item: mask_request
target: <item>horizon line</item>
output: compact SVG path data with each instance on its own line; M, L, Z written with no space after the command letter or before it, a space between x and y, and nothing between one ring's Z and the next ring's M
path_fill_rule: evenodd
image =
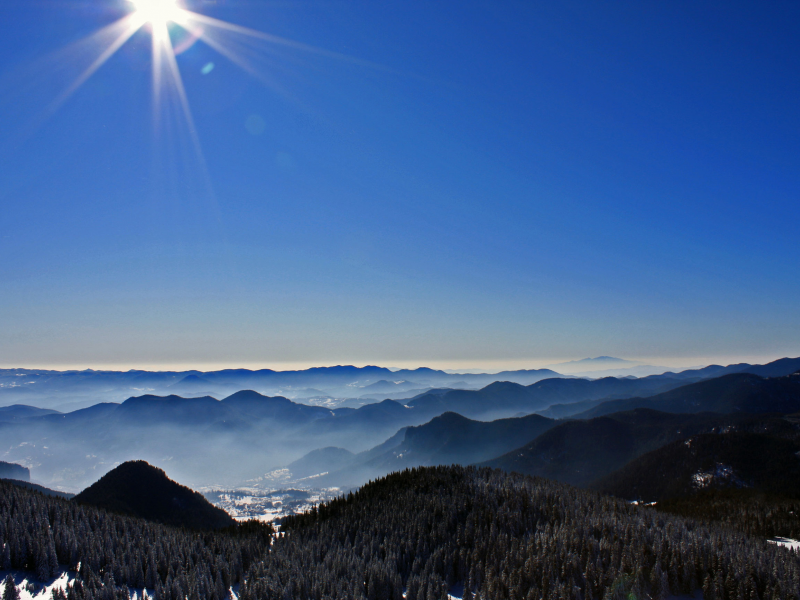
M226 370L270 370L278 372L303 371L315 368L348 367L363 368L371 366L393 370L413 370L421 368L457 372L494 374L504 371L535 370L547 369L583 359L584 358L550 359L450 360L410 361L406 360L350 361L243 361L239 362L221 361L165 361L161 363L148 361L138 361L67 363L55 362L22 365L8 363L0 365L1 370L43 370L61 372L100 371L113 372L143 371L154 372L189 372L193 371L205 373ZM624 359L638 364L622 366L618 368L607 367L592 369L582 369L575 372L607 371L650 367L685 370L717 364L725 366L733 364L765 364L781 358L790 358L790 355L729 355L731 356L685 357L638 357L634 359Z

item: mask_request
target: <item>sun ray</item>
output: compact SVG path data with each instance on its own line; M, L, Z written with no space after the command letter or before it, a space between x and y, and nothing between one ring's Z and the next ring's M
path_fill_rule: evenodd
M59 107L109 59L123 45L139 30L144 23L133 13L111 24L93 36L110 33L121 30L119 34L79 76L48 105L42 118L46 119L57 111Z
M271 43L347 62L380 70L388 70L385 66L353 57L348 55L331 51L245 27L217 19L184 9L178 9L185 22L195 22L200 24L225 30Z
M153 37L158 39L158 43L161 47L162 55L167 66L166 70L170 77L171 83L174 87L176 93L194 146L198 156L205 167L205 163L199 138L188 99L178 65L173 50L166 23L153 23Z

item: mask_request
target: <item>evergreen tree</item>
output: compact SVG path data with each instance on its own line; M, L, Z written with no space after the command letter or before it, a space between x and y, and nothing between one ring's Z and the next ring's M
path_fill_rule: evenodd
M5 583L4 591L2 600L19 600L20 596L18 591L16 585L13 575L9 574L6 578L4 583Z

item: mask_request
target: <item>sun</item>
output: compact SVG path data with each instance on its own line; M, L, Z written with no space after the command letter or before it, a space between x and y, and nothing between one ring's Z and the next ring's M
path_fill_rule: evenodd
M141 21L155 25L162 25L172 21L178 21L181 17L181 10L176 0L131 0L137 16Z

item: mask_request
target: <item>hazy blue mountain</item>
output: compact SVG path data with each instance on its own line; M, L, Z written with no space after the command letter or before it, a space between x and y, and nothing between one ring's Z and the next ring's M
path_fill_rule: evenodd
M52 414L60 414L59 412L51 409L43 409L31 406L18 404L9 406L0 407L0 422L11 422L26 418L42 416Z
M554 369L560 372L569 373L606 369L630 367L643 364L639 362L610 356L601 356L593 358L587 358L549 365L548 368Z
M225 398L219 403L223 406L228 407L249 418L274 420L286 424L304 424L320 418L324 418L332 416L331 410L320 406L310 406L294 402L284 397L268 397L251 390L244 390L231 395Z
M445 390L437 388L404 403L387 399L355 408L304 405L281 396L269 396L247 389L218 400L210 396L190 398L177 395L162 396L148 394L131 397L118 404L105 403L68 413L28 417L12 423L0 421L0 437L5 443L5 461L26 461L37 465L34 480L71 491L85 486L97 472L134 457L168 468L186 482L196 485L236 485L291 463L317 447L339 447L355 454L374 448L405 427L421 425L446 412L455 412L469 419L488 421L548 410L557 417L554 405L587 402L604 402L610 398L635 398L632 404L685 397L685 391L674 390L686 380L658 376L639 379L606 378L595 380L551 378L526 386L511 382L495 382L479 390ZM716 404L696 404L691 410L722 410L719 403L754 389L757 401L748 411L782 408L776 404L764 404L762 381L773 387L778 379L764 379L755 375L739 374L729 376L748 383L739 392L721 393L721 387L736 388L721 380L705 381ZM770 397L775 402L783 398L788 409L795 405L785 390ZM664 396L665 388L678 395ZM577 403L577 411L586 406Z
M505 417L518 412L532 412L544 410L553 404L578 402L654 394L679 386L684 382L672 379L629 379L605 378L596 380L551 378L526 386L508 382L496 382L480 390L454 390L443 393L425 394L408 401L407 405L424 410L429 413L453 411L471 418L489 419Z
M10 479L24 481L30 481L30 473L29 469L19 464L0 461L0 479Z
M748 373L735 373L686 385L648 398L631 398L604 402L582 413L575 415L576 418L589 418L635 408L650 408L666 412L681 413L694 413L705 412L728 413L740 412L751 413L790 413L800 411L800 372L790 375L766 378Z
M410 389L415 385L413 382L407 381L394 381L380 380L376 382L365 386L361 390L367 393L379 393L388 392L390 393Z
M308 454L299 461L301 468L300 473L306 474L328 472L327 476L319 478L319 484L343 487L356 486L389 473L411 467L455 464L468 465L482 461L505 452L535 438L555 425L556 421L536 415L485 422L472 420L455 413L447 412L422 425L406 427L384 443L370 450L354 455L346 455L339 449L322 449ZM294 464L288 467L296 477ZM339 469L333 469L338 463Z
M349 466L354 462L356 455L349 451L343 448L333 447L327 447L312 451L296 461L289 464L287 468L290 470L294 479L300 479L315 475L332 471L337 471Z
M508 380L528 384L558 374L548 370L530 370L510 371L495 375L487 374L462 375L426 368L393 372L383 367L334 366L288 371L233 369L206 372L194 371L168 372L154 372L135 370L125 372L88 370L82 371L62 371L19 369L0 369L0 406L19 403L48 408L67 405L81 408L101 402L119 403L132 396L144 393L155 395L212 393L216 394L245 389L256 390L265 395L291 397L308 397L308 388L315 390L312 396L329 395L340 398L357 397L363 394L363 389L381 381L407 381L407 389L417 389L448 386L455 383L469 387L482 387L496 380Z
M195 371L153 372L140 370L122 371L60 371L29 369L0 369L0 405L23 404L45 408L70 407L81 408L100 403L119 403L132 396L147 394L163 396L173 394L181 395L209 393L226 395L236 390L251 389L268 396L281 396L289 398L307 397L309 387L331 397L346 398L373 394L363 389L380 381L409 381L409 389L440 388L450 387L481 388L498 381L507 381L526 386L545 379L563 377L549 369L506 371L494 374L478 373L452 373L426 368L394 371L378 366L355 367L346 365L287 371L232 369L205 372ZM743 365L715 366L657 376L666 379L696 380L737 372L750 372L764 376L785 375L800 368L800 360L787 358L765 365Z

